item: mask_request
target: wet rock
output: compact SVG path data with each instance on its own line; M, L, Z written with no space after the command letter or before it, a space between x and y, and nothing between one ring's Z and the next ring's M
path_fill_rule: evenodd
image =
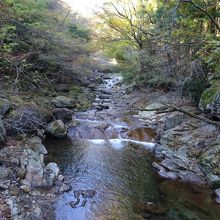
M45 131L46 133L47 134L54 137L59 138L63 138L67 136L67 128L64 123L60 120L56 120L56 121L50 123L46 129Z
M6 130L2 120L0 117L0 143L3 142L4 142L6 134Z
M58 177L58 181L63 182L64 180L64 176L63 175L59 175Z
M104 94L107 95L112 95L112 91L105 89L100 89L99 91Z
M77 198L81 197L80 196L81 194L83 198L93 198L96 193L96 191L94 190L77 190L79 191L74 191L74 196Z
M183 121L187 119L187 118L186 114L181 113L177 112L174 112L165 119L164 128L165 131L173 128L177 126L183 122Z
M219 188L215 190L215 197L216 195L215 201L220 204L220 188Z
M71 190L71 186L63 183L62 182L61 187L60 185L57 191L58 194L63 194L61 193L67 192Z
M186 158L184 159L174 158L168 159L170 158L166 158L159 164L155 162L152 164L155 171L162 177L168 179L177 179L182 181L185 182L193 183L199 185L203 185L207 184L200 169L196 164L192 163Z
M56 120L62 120L63 122L67 122L72 120L73 111L70 110L66 108L57 108L59 109L54 109L52 112L52 113Z
M0 98L0 115L3 115L7 113L12 106L11 102L10 101L6 99Z
M110 99L111 97L111 95L99 95L99 99L105 100L106 99Z
M42 183L42 186L47 187L51 187L57 179L59 174L59 168L57 164L55 163L50 163L45 167L44 171L44 175Z
M102 104L99 104L95 105L96 109L100 111L101 111L105 109L109 109L110 108L109 105Z
M71 99L64 96L58 96L56 97L51 101L53 105L54 105L58 108L74 108L76 105L75 101Z

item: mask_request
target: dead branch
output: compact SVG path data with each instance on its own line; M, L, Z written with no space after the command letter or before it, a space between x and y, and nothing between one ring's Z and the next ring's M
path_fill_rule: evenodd
M210 124L220 127L220 122L217 122L206 118L191 112L185 110L174 105L169 104L165 103L160 102L162 103L161 104L165 105L167 107L174 109L176 111L182 112L183 113L189 116L199 120L202 121L204 121Z

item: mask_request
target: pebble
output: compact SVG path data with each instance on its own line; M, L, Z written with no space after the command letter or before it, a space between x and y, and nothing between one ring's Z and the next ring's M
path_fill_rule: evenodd
M58 177L58 181L63 182L64 180L64 176L63 175L59 175Z

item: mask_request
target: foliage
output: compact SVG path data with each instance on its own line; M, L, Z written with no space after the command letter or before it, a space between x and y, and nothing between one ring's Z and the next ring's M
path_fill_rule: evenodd
M172 0L165 3L161 0L155 0L119 1L115 0L107 3L103 6L102 11L97 13L101 20L100 24L100 40L102 40L104 46L110 54L119 60L119 63L127 63L126 68L122 64L121 67L125 69L126 74L126 78L140 86L163 86L171 88L176 87L183 86L183 82L189 77L194 78L202 78L206 82L205 78L209 77L219 77L220 69L219 63L220 55L219 40L220 32L220 7L217 0L201 0L187 1L183 0L179 1ZM127 48L132 48L133 52L132 54L133 58L127 56L128 52ZM206 86L202 87L198 93L199 95ZM127 75L127 69L133 70ZM125 44L126 42L126 47L117 46Z
M0 64L0 75L2 73L15 90L42 87L49 83L51 88L53 82L63 77L66 71L71 75L74 80L75 76L75 69L80 69L80 65L78 65L78 57L82 58L89 55L86 44L90 41L90 31L87 27L89 22L70 10L65 4L58 0L6 0L0 3L0 14L2 18L0 22L0 51L1 55Z

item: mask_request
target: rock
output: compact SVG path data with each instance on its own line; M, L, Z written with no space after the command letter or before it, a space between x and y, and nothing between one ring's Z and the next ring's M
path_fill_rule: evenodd
M59 194L63 194L61 193L67 192L71 190L71 186L63 183L62 184L58 189L57 192Z
M19 168L17 172L17 175L19 179L24 179L26 174L26 169L24 168Z
M63 138L67 136L67 128L64 123L60 120L56 120L56 121L50 123L46 129L45 131L46 133L47 134L57 138Z
M176 179L180 180L184 182L187 182L202 186L206 184L206 182L200 169L198 166L188 159L184 157L180 158L167 158L165 159L159 164L155 162L153 163L153 167L156 172L162 177L168 179Z
M0 117L0 143L3 142L4 142L6 134L6 130L2 120Z
M42 154L44 155L48 153L47 149L45 147L42 143L41 139L38 137L33 137L29 140L29 144L30 146L33 150L35 152L38 154Z
M61 92L68 93L70 90L70 86L67 84L56 84L55 91L57 92Z
M53 105L54 105L58 108L74 108L76 106L76 102L75 104L74 100L71 99L64 96L58 96L56 97L51 101Z
M9 189L9 185L11 184L5 183L0 181L0 189L5 189L3 190Z
M211 87L205 90L202 94L199 105L200 109L206 112L208 112L214 114L215 114L220 117L220 80L215 80L217 81L214 81Z
M54 109L52 112L52 113L56 120L62 120L63 122L67 122L72 120L73 111L70 110L66 108L57 108L59 109Z
M58 181L63 182L64 180L64 176L63 175L59 175L58 177Z
M185 114L177 112L174 112L165 119L164 128L165 131L173 128L177 126L183 122L183 121L187 119L187 116Z
M42 165L40 161L33 158L31 158L28 160L27 167L27 172L25 178L26 181L31 184L31 186L35 187L40 186L41 186L41 185L43 178L43 169Z
M10 194L11 196L15 196L19 194L20 190L19 187L14 185L15 186L11 186L10 189Z
M57 164L55 163L50 163L45 167L44 171L44 175L42 183L42 186L47 187L51 187L54 183L58 177L59 173L59 168Z
M27 182L25 184L20 186L20 189L27 193L29 193L31 190L31 184Z
M209 186L213 189L219 188L220 186L220 175L216 175L212 173L206 173L206 178Z
M215 190L215 197L216 195L215 201L220 204L220 188L219 188Z
M95 105L96 109L100 111L101 111L105 109L109 109L110 108L109 105L102 104L99 104Z
M0 180L4 180L8 178L8 176L9 178L12 173L11 169L3 166L0 166Z
M12 106L11 102L10 101L6 99L0 98L0 115L3 115L7 113Z
M204 173L205 173L209 186L215 189L220 187L220 163L219 165L220 157L220 144L215 144L215 145L208 147L207 150L202 153L199 159Z
M105 89L100 89L99 91L104 94L107 95L112 95L112 91Z
M102 100L109 99L112 97L110 95L106 95L102 94L104 95L99 95L99 99L104 99Z

